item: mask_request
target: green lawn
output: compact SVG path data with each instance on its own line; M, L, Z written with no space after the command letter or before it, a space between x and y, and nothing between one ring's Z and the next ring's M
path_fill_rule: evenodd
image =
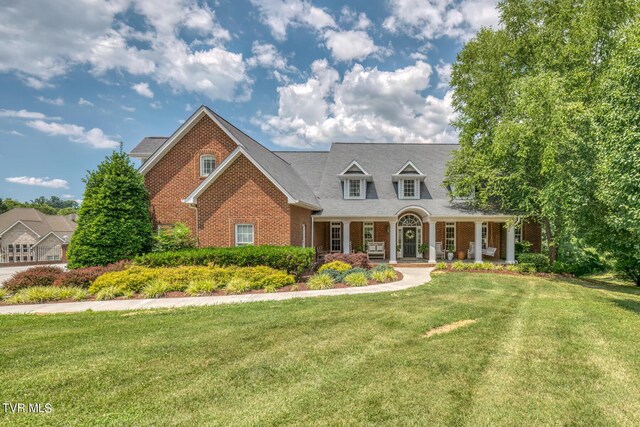
M0 317L0 399L4 402L50 402L55 410L49 414L0 414L0 424L31 425L327 425L379 424L396 425L640 425L640 288L489 274L449 273L435 276L431 284L403 292L173 310ZM468 318L479 321L445 334L424 338L429 329Z

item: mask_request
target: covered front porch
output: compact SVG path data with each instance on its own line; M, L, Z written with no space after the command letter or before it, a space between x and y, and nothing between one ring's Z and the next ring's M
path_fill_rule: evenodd
M417 264L424 263L432 264L439 261L460 260L471 262L489 261L499 263L515 263L515 242L523 239L525 230L529 229L512 217L498 216L437 217L417 211L408 210L394 217L313 218L312 227L312 243L319 255L338 252L346 253L361 252L369 252L371 261L378 262ZM376 249L372 254L370 248ZM531 240L539 241L539 237Z

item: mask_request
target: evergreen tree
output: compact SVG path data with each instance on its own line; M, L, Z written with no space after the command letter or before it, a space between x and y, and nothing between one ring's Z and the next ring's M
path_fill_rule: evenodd
M152 227L149 215L149 201L143 178L136 170L126 153L120 150L105 159L96 170L88 172L87 177L82 181L86 183L83 201L78 212L78 226L72 237L67 254L69 268L75 268L98 265L104 265L124 259L128 259L150 250L152 243Z

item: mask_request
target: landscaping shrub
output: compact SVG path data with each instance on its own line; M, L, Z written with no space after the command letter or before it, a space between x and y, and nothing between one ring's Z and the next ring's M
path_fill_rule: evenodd
M94 295L97 300L110 300L120 296L129 297L133 296L133 292L123 289L122 287L113 285L103 288Z
M327 275L331 277L335 283L339 283L342 282L346 272L334 270L332 269L324 269L321 274Z
M160 279L151 282L144 287L142 291L142 296L149 298L157 298L165 295L170 292L179 291L184 291L187 286L185 282L171 282Z
M606 261L594 248L586 246L580 239L573 238L562 240L558 248L558 261L552 265L552 271L558 273L569 273L578 276L599 273L606 271L609 267Z
M369 269L370 265L368 257L366 253L355 253L351 254L337 253L326 254L325 262L330 263L334 261L341 261L350 265L355 268Z
M372 271L370 275L372 279L376 280L378 282L383 283L393 281L397 279L397 274L395 270L391 269L385 269L387 270L382 270Z
M185 291L188 295L192 296L196 296L201 295L212 293L219 289L220 289L224 286L220 282L213 280L199 280L190 282Z
M52 301L66 300L67 299L80 300L85 299L88 295L87 291L83 289L70 287L36 286L31 287L22 288L13 295L5 300L3 301L10 304L27 303L40 303Z
M196 240L191 236L191 231L184 223L178 222L171 227L162 229L154 236L153 252L159 252L176 251L186 249L191 249L196 247Z
M109 272L120 271L124 270L128 266L128 261L118 261L120 262L109 264L106 266L98 266L81 268L70 270L59 275L57 279L53 282L53 286L64 287L77 287L86 289L101 275Z
M443 262L440 262L435 265L435 270L448 270L448 266L447 263Z
M392 268L389 264L383 263L378 265L371 271L378 271L393 270L393 266Z
M8 291L2 288L0 288L0 300L4 299L8 295Z
M333 278L327 274L323 273L318 273L308 279L307 284L308 288L312 290L320 290L329 289L333 288L335 282Z
M537 269L536 265L532 263L520 263L516 265L516 271L517 271L524 274L531 274L536 273Z
M63 274L63 269L56 266L38 266L14 274L9 280L4 283L3 287L9 291L16 291L20 289L37 286L39 287L52 285L59 276Z
M354 272L347 274L344 278L344 283L350 286L358 287L360 286L364 286L368 285L368 278L366 273L360 272Z
M322 272L326 270L334 270L339 272L343 272L349 270L351 270L353 267L349 264L345 262L341 261L334 261L323 264L317 271Z
M284 270L297 276L312 268L315 253L313 248L304 248L292 246L268 246L249 246L214 248L205 248L166 252L150 253L135 258L134 263L141 266L154 267L201 266L211 265L224 266L234 265L242 267L253 266L267 266L279 270Z
M230 294L238 294L252 290L257 288L248 280L243 278L238 277L234 277L227 283L225 287L225 291Z
M239 277L248 280L256 289L268 287L273 287L278 288L289 285L293 285L295 282L294 276L281 271L278 271L266 266L260 266L256 267L247 267L239 269L234 272L235 277Z
M532 264L537 272L550 272L550 264L549 259L546 255L538 253L523 253L517 256L518 264Z

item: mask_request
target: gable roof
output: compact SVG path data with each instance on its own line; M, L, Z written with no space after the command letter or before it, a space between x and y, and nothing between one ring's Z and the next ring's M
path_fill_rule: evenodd
M169 137L146 137L132 149L129 155L133 157L148 157L152 155Z
M71 216L51 215L46 215L39 211L33 208L14 208L0 215L0 236L19 223L32 230L39 238L53 232L60 236L66 235L70 237L76 229L77 225L71 218Z
M263 146L207 107L203 105L166 140L162 142L148 159L139 169L140 173L145 174L198 122L202 117L207 116L212 120L241 148L241 152L259 168L279 188L286 194L291 203L300 205L319 210L319 203L314 193L287 162ZM209 185L216 178L206 179L185 200L193 200L192 196L197 190L201 193L207 187L203 184Z

